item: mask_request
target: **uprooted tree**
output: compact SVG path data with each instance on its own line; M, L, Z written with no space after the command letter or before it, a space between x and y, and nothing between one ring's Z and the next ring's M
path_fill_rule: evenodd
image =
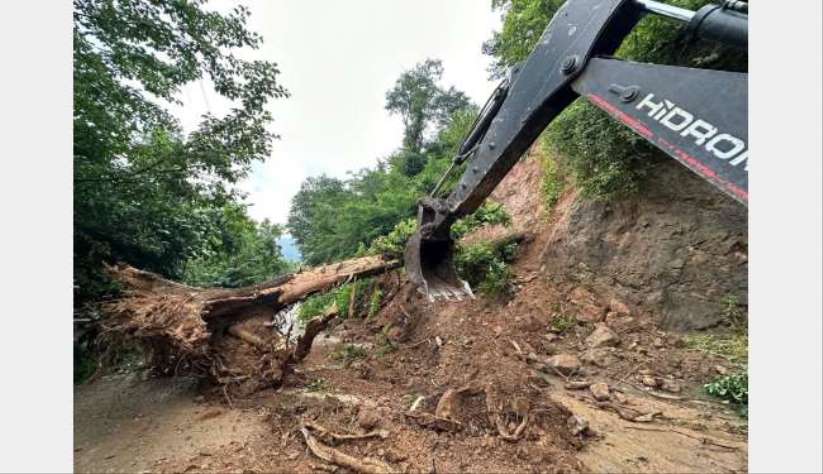
M207 376L216 383L246 393L268 386L279 387L295 365L308 354L315 336L327 327L340 311L333 304L321 316L308 321L301 336L291 340L291 325L287 328L279 327L277 316L283 310L314 293L321 292L352 279L380 274L398 267L401 262L369 255L283 276L271 281L239 289L197 288L165 279L155 274L126 266L108 267L108 273L123 286L124 296L107 304L104 309L109 315L104 327L106 336L136 342L148 351L153 368L169 374L185 371Z

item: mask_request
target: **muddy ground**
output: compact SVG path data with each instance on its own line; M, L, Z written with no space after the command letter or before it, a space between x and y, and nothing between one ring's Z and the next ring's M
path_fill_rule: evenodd
M558 227L577 211L575 193L567 192L551 216L540 211L539 193L510 191L540 187L537 160L526 160L513 169L495 196L513 215L515 228L529 234L513 267L516 277L512 295L505 298L430 303L412 290L401 292L373 320L346 320L316 340L314 349L285 387L236 400L186 378L144 379L138 374L109 376L75 390L75 469L82 472L349 472L311 454L300 430L301 423L315 423L335 433L360 434L379 431L387 436L341 442L334 447L360 460L371 458L397 472L743 472L747 470L747 424L730 407L704 396L702 385L734 367L727 360L685 347L684 333L663 331L684 326L660 324L668 316L648 309L622 287L612 293L599 291L603 279L589 286L584 279L559 278L551 266L558 258L547 249L558 244ZM489 229L470 238L487 238L502 230ZM673 286L678 294L687 290L687 278ZM742 258L733 252L728 262Z

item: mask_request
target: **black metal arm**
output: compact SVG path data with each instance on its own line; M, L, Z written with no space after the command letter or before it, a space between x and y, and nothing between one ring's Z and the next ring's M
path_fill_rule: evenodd
M702 37L725 41L738 46L746 45L746 16L723 6L710 5L696 12L648 0L569 0L556 14L527 60L513 69L510 79L495 91L494 100L481 113L477 124L460 150L456 163L468 159L469 163L455 190L444 200L429 198L422 203L421 224L424 238L448 238L446 232L453 221L476 210L548 124L581 93L612 115L625 102L616 97L613 105L608 94L592 96L592 91L585 88L593 81L588 70L591 57L612 55L644 13L661 15L689 24L694 33ZM745 98L745 75L683 68L668 68L664 78L657 73L666 67L650 65L642 71L646 76L644 91L654 92L657 86L676 85L699 80L719 83L731 79L737 92L742 78ZM742 115L734 112L734 118L707 120L700 109L680 109L694 119L699 112L701 123L717 128L724 122L738 122L721 128L725 130L745 128L745 104ZM682 105L684 92L703 100L702 109L727 103L707 96L711 91L704 82L694 91L679 91L669 103ZM612 88L633 87L628 83L621 85L619 76L600 66L598 78ZM654 141L646 131L662 127L652 114L650 123L643 125L641 134ZM682 151L663 148L677 139L670 137L656 144L677 158ZM714 144L724 153L739 147L735 141ZM647 114L631 113L642 117L635 119L624 113L620 118L630 126ZM725 190L745 203L744 192ZM706 133L703 124L687 136ZM582 74L588 82L574 82ZM685 115L677 115L679 127ZM690 167L699 172L699 163ZM731 138L740 138L744 131Z
M691 34L741 47L747 44L747 23L738 0L728 0L722 6L710 5L695 12L648 0L568 0L556 13L527 60L511 69L509 78L500 85L479 115L451 167L467 161L467 167L454 190L443 200L434 195L444 180L439 183L432 195L421 200L418 214L419 230L407 244L405 258L407 273L430 297L471 295L471 289L456 276L451 260L453 245L449 231L453 222L477 209L551 121L581 95L740 202L747 203L747 75L729 72L635 63L610 58L642 16L651 12L686 23Z

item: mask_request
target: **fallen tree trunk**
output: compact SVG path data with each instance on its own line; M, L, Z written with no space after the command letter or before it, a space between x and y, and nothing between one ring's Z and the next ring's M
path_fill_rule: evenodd
M166 373L184 368L196 372L207 372L217 383L253 386L265 385L280 386L293 365L307 356L315 336L329 325L338 312L335 308L308 323L304 334L294 344L277 331L278 322L273 319L282 310L314 293L324 291L353 279L376 275L399 267L400 261L386 260L379 256L368 256L314 268L250 287L234 289L192 287L165 279L155 274L126 266L108 267L107 272L123 286L124 296L104 306L108 316L104 328L106 335L138 342L152 353L152 365Z

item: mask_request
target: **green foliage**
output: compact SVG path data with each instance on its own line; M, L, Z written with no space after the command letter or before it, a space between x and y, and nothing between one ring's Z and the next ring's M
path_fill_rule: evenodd
M748 373L746 368L737 373L721 377L708 384L704 385L705 392L710 395L730 402L736 405L741 416L748 417Z
M557 203L565 188L566 184L565 176L559 162L548 154L540 155L541 177L541 192L547 211L551 211ZM541 144L545 145L545 133L541 138Z
M508 228L511 224L511 217L501 204L488 200L479 209L470 215L456 221L451 228L453 239L459 239L474 230L487 225L502 225ZM402 257L407 242L417 229L417 223L415 218L410 218L400 221L388 234L376 238L368 249L367 254L380 254L395 258Z
M481 242L465 246L458 246L455 257L455 265L459 275L480 292L490 296L503 296L511 290L511 280L514 276L508 264L515 259L518 244L512 243L496 246L489 242Z
M382 302L383 295L383 291L379 287L375 287L370 297L368 311L367 315L367 319L371 319L373 317L379 312Z
M576 185L584 197L608 199L629 195L638 191L640 183L648 172L650 164L654 163L655 151L644 143L644 139L630 130L617 124L609 115L580 100L567 109L548 129L548 139L554 155L562 157L570 171Z
M304 300L300 305L297 316L299 321L305 323L324 312L334 304L337 296L336 291L330 291L312 295Z
M371 306L365 306L374 304L375 294L380 293L377 297L377 310L379 305L382 294L374 279L366 277L324 292L312 295L303 301L298 312L298 320L306 322L324 312L334 304L340 312L340 318L345 319L349 316L348 312L351 304L351 298L355 297L355 316L364 317L363 311L366 311L365 317L370 314ZM372 286L374 289L369 300L365 295Z
M529 55L551 19L565 0L492 0L492 8L501 11L503 21L502 30L493 32L492 38L483 43L482 49L483 53L493 57L493 62L489 69L492 78L500 78L504 77L509 67L525 59Z
M487 200L484 204L473 213L455 222L451 229L453 239L458 239L478 228L485 226L500 225L506 227L510 227L511 223L511 217L505 209L502 204L489 200Z
M716 356L725 358L731 362L745 362L748 358L748 336L745 334L718 335L710 334L698 334L686 336L685 340L687 347L705 352Z
M547 140L558 156L562 157L576 186L589 198L610 199L638 192L651 166L666 156L630 130L587 102L580 100L563 112L549 127ZM617 52L616 56L634 61L738 71L747 71L747 54L713 43L698 41L687 45L682 28L676 27L668 20L650 15L643 19L627 38ZM507 69L528 56L555 12L563 2L559 0L493 0L492 7L501 10L504 19L502 29L484 44L483 51L494 59L491 71L493 76L501 77ZM670 4L695 10L711 0L671 0Z
M74 184L74 271L76 304L96 299L115 290L101 272L101 263L122 261L173 278L183 277L189 259L199 259L195 267L211 258L200 251L215 248L214 241L223 239L220 213L238 200L232 186L248 172L252 163L267 158L273 136L266 128L271 119L266 107L271 99L287 96L287 91L275 80L279 72L274 62L239 59L234 53L240 48L258 49L263 39L247 29L249 10L239 5L226 15L205 9L204 2L177 2L74 0L74 78L73 154ZM179 104L178 94L184 85L201 80L213 85L216 92L236 104L229 114L222 117L206 114L196 131L185 137L177 120L169 113L165 104ZM203 280L216 279L216 263L202 264L212 270L202 272ZM255 272L242 270L237 278L242 279Z
M453 88L445 89L438 85L443 73L443 69L441 60L428 59L413 68L402 73L396 82L394 88L386 93L386 108L390 113L400 115L404 125L404 133L403 148L417 155L423 149L426 130L433 125L445 126L456 111L470 106L470 101L464 93Z
M577 320L573 315L565 314L557 314L552 318L551 325L551 329L559 333L565 333L568 329L572 328L577 324Z
M721 302L722 308L722 314L724 319L733 330L737 332L746 332L748 324L747 317L747 313L741 309L741 304L738 297L733 294L728 294L722 298Z
M406 243L416 230L418 221L414 218L409 218L401 221L387 234L376 238L372 243L369 249L369 253L376 254L382 254L393 258L402 257Z
M334 301L340 312L340 318L345 320L348 316L348 311L353 293L357 285L357 281L356 283L343 285L334 292Z
M282 253L277 241L282 234L282 228L266 220L258 224L246 215L245 208L237 205L227 205L223 209L215 210L216 232L196 257L189 259L186 263L182 281L192 285L201 286L241 287L272 279L290 270L290 265L282 257Z

